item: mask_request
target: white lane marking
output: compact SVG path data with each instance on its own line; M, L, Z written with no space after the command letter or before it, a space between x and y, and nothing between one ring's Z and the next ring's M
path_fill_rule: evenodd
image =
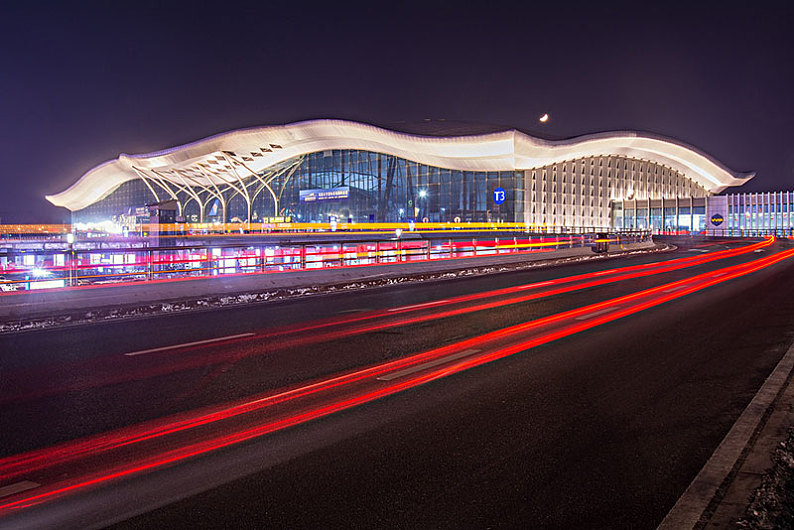
M337 314L342 314L353 313L369 311L372 309L370 308L359 308L355 309L351 309L339 311L338 310Z
M715 278L726 275L727 273L726 272L722 272L722 273L715 274L710 277Z
M757 249L753 251L756 253L763 252L766 250L764 249Z
M445 303L450 301L448 300L438 300L440 301L426 302L428 303L417 304L409 306L405 306L389 309L388 312L392 312L413 309L430 306Z
M424 363L382 376L377 378L377 380L384 381L390 381L425 369L430 368L472 355L481 351L476 349L469 349L445 357Z
M688 285L681 285L676 287L675 287L662 291L665 293L669 293L674 292L683 288L687 286Z
M598 311L577 317L576 316L576 320L584 320L595 317L596 316L613 311L619 308L620 307L609 307Z
M555 282L550 281L546 281L544 282L536 283L525 285L518 287L519 290L523 290L552 284Z
M232 335L210 339L174 345L155 348L126 353L123 355L128 356L136 356L151 353L186 347L216 342L238 338L253 336L256 334L254 333L244 333L242 334Z
M25 491L35 488L40 486L40 484L32 481L25 480L2 487L0 487L0 498L8 496Z
M700 252L702 253L709 252L709 250L700 249L695 249L693 248L688 250L688 251L693 252Z

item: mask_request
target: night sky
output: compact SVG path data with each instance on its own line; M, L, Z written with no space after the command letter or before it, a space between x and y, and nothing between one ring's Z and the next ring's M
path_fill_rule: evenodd
M479 1L473 9L461 3L369 4L274 2L243 3L103 3L5 2L0 11L0 215L2 222L68 222L68 212L45 202L44 195L63 191L89 169L124 152L141 154L242 127L283 123L316 118L340 118L381 124L439 118L512 126L554 137L568 137L605 130L636 129L666 135L694 145L734 170L758 172L743 191L794 190L794 3L745 2L740 9L727 2L711 7L666 2L653 8L641 2L611 3L527 2L509 6ZM546 125L537 121L545 111L552 117Z

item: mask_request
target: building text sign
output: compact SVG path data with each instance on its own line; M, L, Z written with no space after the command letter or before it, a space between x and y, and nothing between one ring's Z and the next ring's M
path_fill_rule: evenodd
M300 190L300 202L314 202L334 200L341 200L349 198L349 186L343 186L345 187L340 187L324 189L316 189Z

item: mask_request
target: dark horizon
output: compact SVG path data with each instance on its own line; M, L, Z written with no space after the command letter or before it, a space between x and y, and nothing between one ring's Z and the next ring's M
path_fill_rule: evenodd
M737 172L756 172L756 177L735 192L794 190L794 104L789 92L794 84L794 38L790 32L793 8L780 2L741 8L674 5L640 6L632 4L504 7L482 6L473 11L451 10L441 5L373 7L299 6L262 9L252 4L206 7L187 4L116 6L81 4L54 6L32 3L5 7L0 36L5 52L0 62L4 76L0 106L4 167L0 176L5 192L0 196L2 222L58 222L68 220L69 212L46 203L44 196L64 190L91 168L120 154L157 151L234 129L322 118L339 118L381 125L437 119L501 125L551 137L570 137L611 130L638 130L673 138L693 146ZM546 125L537 121L544 112L552 116Z

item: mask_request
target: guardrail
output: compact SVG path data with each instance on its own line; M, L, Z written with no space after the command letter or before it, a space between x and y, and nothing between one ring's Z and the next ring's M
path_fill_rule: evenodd
M520 223L494 222L427 222L367 223L338 222L314 223L270 222L246 223L143 223L128 227L120 227L110 223L91 228L81 225L0 225L0 239L14 241L38 240L47 241L64 241L69 233L75 240L141 238L174 236L181 237L232 236L255 236L263 234L300 233L330 235L334 233L369 234L393 232L448 233L452 231L492 231L524 233L544 233L548 234L565 233L601 232L610 231L609 227L569 227Z
M749 229L727 228L725 229L709 229L704 232L704 235L726 237L766 237L770 236L781 237L791 239L794 235L794 229L790 228Z
M612 234L606 239L595 234L538 235L529 237L453 239L395 239L384 241L366 241L277 245L273 244L182 247L168 247L109 249L31 250L0 252L0 291L7 293L15 291L193 277L208 277L228 275L375 265L399 262L414 262L507 254L548 252L563 248L590 247L602 252L604 244L648 241L650 233Z

